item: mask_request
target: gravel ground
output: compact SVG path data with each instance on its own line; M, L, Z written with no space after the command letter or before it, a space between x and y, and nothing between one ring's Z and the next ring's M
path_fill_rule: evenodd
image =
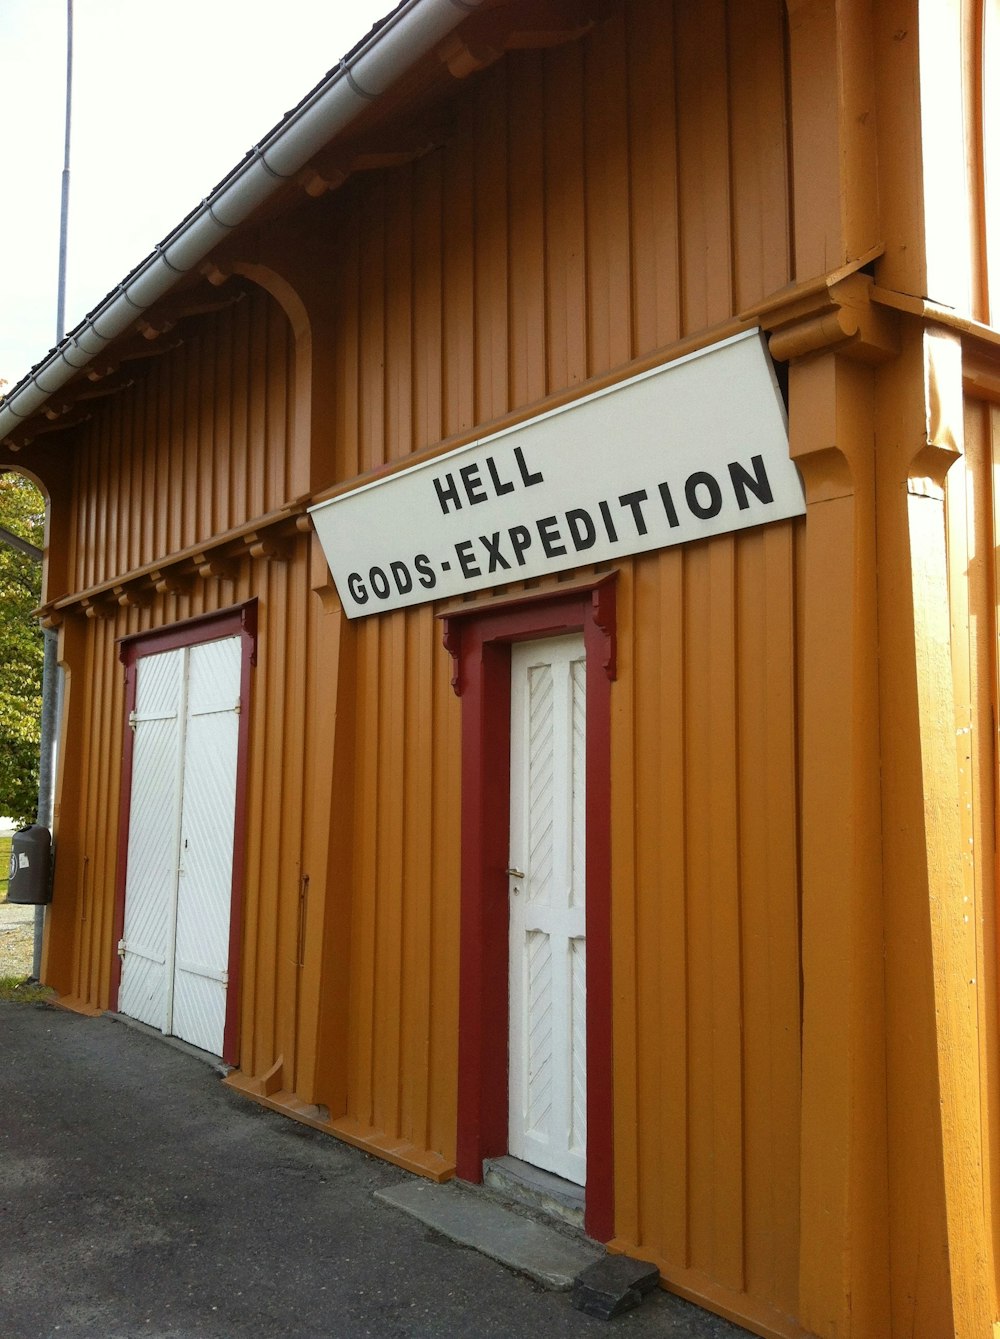
M33 951L34 925L34 907L8 903L4 900L0 905L0 977L26 978L31 972Z

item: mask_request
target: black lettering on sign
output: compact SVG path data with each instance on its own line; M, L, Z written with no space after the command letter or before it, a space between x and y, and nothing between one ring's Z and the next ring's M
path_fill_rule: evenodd
M384 599L388 597L390 593L390 587L388 579L382 569L376 566L371 568L369 574L369 584L372 591L378 599Z
M618 541L618 535L612 520L609 507L607 501L600 501L599 507L609 541L613 543Z
M478 464L473 463L461 468L459 472L462 479L469 502L474 505L489 500L481 479Z
M388 564L399 595L404 595L410 592L413 587L412 577L406 564L399 561L394 561Z
M593 547L596 540L596 530L592 519L589 513L582 509L574 509L566 512L566 522L574 547L577 552L583 551Z
M369 596L366 588L359 573L355 572L351 572L347 579L348 588L355 601L359 604L363 604L367 603Z
M444 477L445 482L438 478L434 478L433 482L441 509L443 514L448 514L449 502L454 510L461 509L462 503L453 476L448 472Z
M476 562L473 552L472 540L464 540L455 544L455 551L464 576L468 578L481 575L481 571Z
M431 567L429 557L425 554L418 554L414 559L414 567L418 575L418 583L427 589L433 589L436 584L436 575Z
M521 447L514 447L514 455L518 465L523 484L526 488L544 482L541 472L532 473L526 464Z
M567 551L565 547L561 542L561 537L557 524L557 519L554 515L536 520L536 527L546 556L550 558L565 555Z
M619 497L619 502L623 507L627 507L631 510L638 534L642 536L647 535L647 526L641 510L642 503L646 501L648 497L646 490L639 490Z
M718 515L722 507L722 494L719 484L713 476L703 471L698 471L689 476L685 483L685 495L689 509L700 519L710 519ZM698 488L707 489L708 499L705 503L699 499Z
M497 496L508 494L514 491L515 485L511 480L502 480L499 476L493 457L487 457L486 464Z
M517 525L511 527L508 533L517 563L521 566L525 565L524 552L531 544L531 536L529 531L525 526Z
M747 495L748 488L761 503L769 504L773 502L773 496L762 457L756 454L750 459L754 474L752 476L738 461L729 463L728 468L739 508L745 511L750 505Z
M679 525L679 521L668 483L663 481L658 487L661 499L670 527L675 528Z
M500 550L500 532L498 531L490 537L484 535L480 536L480 542L486 549L489 556L488 573L492 574L499 568L509 570L511 565L502 554Z

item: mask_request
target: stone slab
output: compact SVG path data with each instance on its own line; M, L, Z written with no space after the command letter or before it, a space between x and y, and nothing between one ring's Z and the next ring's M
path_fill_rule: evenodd
M553 1290L568 1291L581 1271L603 1257L602 1248L569 1237L450 1182L441 1185L414 1180L376 1192L377 1198L412 1215L454 1241L477 1250Z

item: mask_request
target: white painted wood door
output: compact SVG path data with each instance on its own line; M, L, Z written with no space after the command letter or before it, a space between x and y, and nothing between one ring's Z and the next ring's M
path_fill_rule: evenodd
M582 1185L586 1179L586 1003L585 856L586 666L582 635L519 644L512 648L511 713L510 916L509 1150L512 1155Z
M135 731L119 1010L217 1055L222 1052L225 1023L236 794L241 646L238 636L140 658L137 662L137 694L132 726Z

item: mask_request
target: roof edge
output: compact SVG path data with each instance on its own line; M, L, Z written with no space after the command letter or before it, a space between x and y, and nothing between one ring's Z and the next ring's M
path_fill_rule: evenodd
M222 181L115 289L0 401L0 442L38 411L57 392L135 322L136 318L167 294L180 277L190 272L227 236L308 162L324 145L347 127L362 109L378 98L404 73L484 1L480 0L408 0L352 50Z

